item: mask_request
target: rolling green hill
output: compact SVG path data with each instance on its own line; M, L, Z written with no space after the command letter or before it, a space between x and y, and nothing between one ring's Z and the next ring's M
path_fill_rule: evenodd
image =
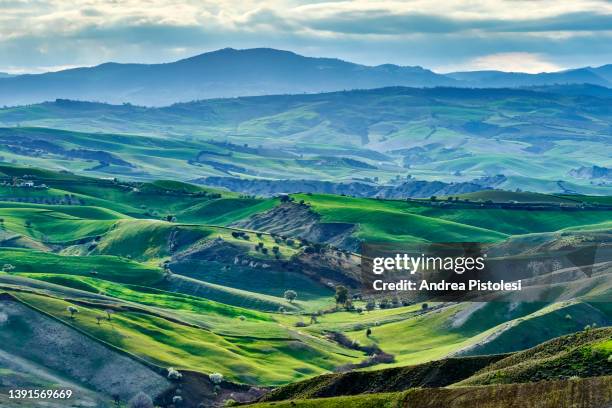
M395 406L427 407L432 406L459 407L470 406L469 401L479 400L478 406L505 407L514 392L523 393L523 406L561 406L576 397L575 393L583 394L582 402L590 406L601 406L611 398L608 384L611 378L612 368L607 360L612 353L610 328L585 331L555 339L530 349L509 355L493 355L476 358L448 359L411 366L367 372L355 372L321 376L278 388L263 396L255 407L288 406L316 407L357 406L362 407ZM538 399L547 397L546 405L540 405L531 397L536 389L539 394ZM514 390L509 387L495 387L496 384L513 384ZM485 385L489 387L474 387L474 385ZM539 386L530 384L539 381ZM594 386L589 392L585 388Z
M169 180L144 182L103 179L4 164L0 169L5 176L0 191L0 287L9 317L17 314L14 301L27 308L27 313L18 308L23 327L41 318L63 336L83 336L113 354L124 356L162 374L171 366L183 371L195 389L214 389L206 375L217 372L226 378L217 393L196 393L198 400L186 398L186 406L197 407L198 403L222 404L234 392L242 402L254 399L248 389L282 385L359 366L365 379L372 370L419 364L450 357L462 361L480 361L476 355L514 352L533 347L554 337L583 331L585 326L608 326L612 321L605 260L587 277L568 267L555 271L574 283L555 287L545 303L517 301L481 303L418 302L389 298L385 307L384 296L361 297L359 242L413 242L482 241L501 246L524 242L544 250L560 250L573 243L610 242L607 199L522 193L484 193L467 196L469 200L381 200L317 194L294 194L277 198L261 199ZM559 365L537 365L536 372L552 379L579 355L604 356L608 347L604 341L582 345L558 357ZM517 368L495 367L513 382L533 374L533 366ZM354 297L351 308L337 306L334 297L336 286L344 285ZM53 372L42 370L36 374L45 379L61 374L70 382L79 378L60 362ZM24 366L43 364L21 356L23 365L7 367L0 356L0 368L10 370L16 382ZM88 385L89 398L110 399L109 390L96 383ZM402 401L409 394L380 394L366 398L367 402ZM483 370L473 389L495 383ZM22 335L38 345L44 335L35 338L20 328ZM376 392L395 391L382 382ZM0 322L0 337L10 335ZM518 255L536 260L529 251ZM550 361L541 352L537 361ZM470 375L485 366L472 367ZM356 403L366 397L349 397ZM428 367L438 373L437 363ZM367 311L366 302L375 302Z
M596 194L609 195L609 178L587 171L594 167L606 169L610 162L606 152L610 137L607 125L610 121L607 98L588 95L567 95L527 90L434 88L419 89L398 87L305 95L284 95L205 100L157 108L110 105L62 100L30 106L0 109L0 135L2 160L20 164L90 173L94 175L146 180L159 178L193 180L208 176L240 177L251 179L293 179L342 181L367 180L393 185L410 175L417 179L462 182L501 174L506 177L498 187L540 192Z

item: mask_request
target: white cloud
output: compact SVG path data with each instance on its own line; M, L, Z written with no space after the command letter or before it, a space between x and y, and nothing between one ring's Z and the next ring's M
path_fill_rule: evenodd
M474 58L462 64L448 66L439 68L439 72L466 71L495 70L509 72L518 72L533 73L552 72L561 70L565 68L546 59L546 57L540 54L521 52L510 52L506 53L499 53L482 56Z
M604 0L479 0L410 0L398 1L376 0L330 1L278 0L0 0L0 61L4 66L27 70L42 66L91 65L109 60L158 62L212 49L229 46L240 48L267 46L290 49L312 55L337 56L372 64L386 62L434 66L503 67L525 71L550 70L567 64L554 61L571 59L573 55L580 55L580 61L596 62L612 56L612 50L601 53L612 34L612 2ZM453 61L468 61L460 65Z

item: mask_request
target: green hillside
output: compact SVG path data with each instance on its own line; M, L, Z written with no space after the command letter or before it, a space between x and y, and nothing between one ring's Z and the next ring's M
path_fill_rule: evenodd
M611 329L593 329L554 339L536 347L509 355L493 355L474 358L445 359L419 365L365 372L354 372L321 376L278 388L267 394L253 407L289 406L316 407L338 407L343 405L363 407L395 406L428 407L432 406L467 407L479 400L478 406L496 407L507 406L514 393L520 392L526 400L521 403L526 406L562 406L580 395L587 406L598 406L612 398L609 385L612 372L608 359L612 353L611 342ZM536 395L547 400L546 405L540 405L531 397Z
M606 177L592 176L589 167L610 167L606 149L609 144L607 99L584 95L567 95L526 90L433 88L421 89L396 87L303 95L283 95L204 100L159 108L120 106L62 100L35 105L0 109L0 152L4 161L39 167L68 170L100 176L148 180L160 178L186 181L208 176L239 177L251 179L298 179L340 181L374 179L387 183L409 175L418 179L460 182L501 174L507 177L500 187L509 190L610 195Z
M571 198L524 193L498 194L499 201L481 206L492 195L470 196L470 202L439 200L382 200L318 194L300 194L264 199L172 181L146 182L96 178L3 164L0 169L6 176L0 191L0 297L10 321L20 321L18 335L40 348L46 335L26 328L40 319L66 337L83 336L115 356L121 355L160 374L172 366L182 371L193 390L215 390L207 375L220 372L225 378L216 393L197 392L185 405L195 408L201 402L220 405L232 395L243 401L252 401L249 389L283 385L312 378L335 380L318 384L322 394L304 392L296 397L332 396L338 371L357 370L355 376L378 393L425 385L429 374L443 371L456 374L452 381L429 383L440 388L465 380L478 387L518 382L535 375L558 380L572 365L577 376L589 374L580 367L601 367L609 347L605 341L585 342L550 358L540 352L537 366L495 366L504 382L478 364L462 368L453 361L486 361L476 355L518 352L571 332L590 340L599 330L584 332L584 326L603 327L612 324L612 311L607 301L611 288L605 274L610 260L602 260L589 277L569 267L556 272L577 281L551 289L547 302L516 301L483 303L417 302L389 294L363 297L360 276L360 242L426 242L479 241L511 246L516 242L530 243L541 250L559 251L570 244L610 243L609 212L603 199L580 197L593 205L558 206ZM392 388L384 380L369 381L382 368L405 372L404 366L423 365L397 377L415 380L402 388ZM366 397L348 397L351 404L395 403L418 394L379 394ZM20 353L20 366L9 366L0 359L0 369L11 370L11 378L18 382L23 367L41 364ZM66 381L79 381L71 367L54 362ZM110 398L109 389L93 384L90 398ZM338 286L346 286L350 302L336 303L335 294ZM527 251L518 255L533 261L538 255ZM40 369L44 380L57 374ZM1 323L0 336L10 336Z

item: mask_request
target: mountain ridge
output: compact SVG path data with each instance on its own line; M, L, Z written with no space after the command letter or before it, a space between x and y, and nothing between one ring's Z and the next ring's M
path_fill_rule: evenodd
M331 92L352 89L370 89L393 86L426 87L450 86L455 87L513 87L564 84L589 84L606 87L612 86L612 65L580 68L556 72L535 74L494 71L457 72L441 74L419 66L402 66L391 64L368 66L335 58L307 57L293 52L268 48L235 49L225 48L170 62L157 64L123 63L109 62L90 67L82 67L52 72L11 76L0 75L0 104L14 106L60 99L88 100L110 103L129 103L150 106L160 106L193 100L245 96Z

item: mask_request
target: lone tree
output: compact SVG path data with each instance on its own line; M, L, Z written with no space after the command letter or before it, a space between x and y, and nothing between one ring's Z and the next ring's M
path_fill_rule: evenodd
M291 304L297 297L297 292L293 290L286 290L284 293L284 298L288 300Z
M77 308L73 306L68 306L67 309L71 316L71 318L74 318L74 315L79 312Z
M348 290L345 286L341 285L337 285L336 288L335 296L336 304L346 304L346 303L348 299Z
M421 309L424 310L428 310L429 306L427 303L423 303L421 306Z
M105 309L105 311L107 315L107 320L110 321L111 321L111 315L115 312L111 309Z
M373 333L372 332L370 328L367 328L366 333L366 337L371 337L369 336Z
M140 392L134 396L128 403L128 407L131 408L152 408L154 407L152 399L146 394L142 392Z

